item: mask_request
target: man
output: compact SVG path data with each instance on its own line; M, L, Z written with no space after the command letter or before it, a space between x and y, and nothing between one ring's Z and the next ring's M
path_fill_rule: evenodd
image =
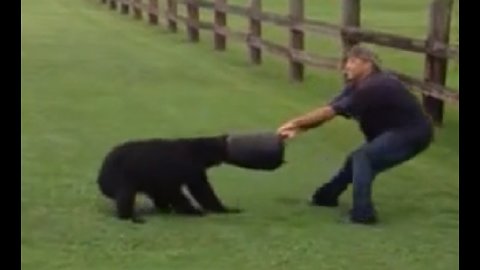
M355 223L370 224L377 222L377 217L371 197L372 182L379 173L398 165L416 156L428 147L433 137L433 128L430 120L424 113L415 96L410 93L402 83L395 78L381 71L378 58L373 52L363 47L355 46L348 52L344 68L348 83L342 92L327 105L286 122L276 132L285 139L290 139L302 132L319 126L339 115L357 120L361 130L365 136L366 142L348 156L343 166L333 177L330 181L318 188L312 197L311 204L318 206L334 207L338 205L338 198L347 187L349 183L353 183L353 206L350 212L350 220Z

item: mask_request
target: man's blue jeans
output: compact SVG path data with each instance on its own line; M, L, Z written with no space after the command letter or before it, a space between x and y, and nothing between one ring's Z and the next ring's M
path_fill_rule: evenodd
M329 182L322 187L318 189L314 196L330 197L331 200L337 200L338 196L346 189L349 183L353 183L353 207L352 212L360 216L367 215L373 215L374 211L373 205L371 197L372 183L377 175L412 158L427 148L432 138L431 130L427 129L421 130L422 129L410 130L393 130L382 134L371 141L366 143L351 153L348 157L344 165Z

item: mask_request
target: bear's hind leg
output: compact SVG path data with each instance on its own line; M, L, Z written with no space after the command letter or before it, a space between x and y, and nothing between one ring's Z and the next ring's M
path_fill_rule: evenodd
M152 194L150 194L148 195L153 202L156 209L161 213L170 213L171 211L170 205L167 197L161 192L156 192Z
M136 194L134 190L128 187L123 187L119 189L115 199L116 201L117 213L118 219L125 220L129 219L135 223L144 223L143 219L137 217L134 212L135 194Z

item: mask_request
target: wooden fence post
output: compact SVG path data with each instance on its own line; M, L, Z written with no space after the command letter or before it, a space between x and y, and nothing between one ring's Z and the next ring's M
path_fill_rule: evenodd
M142 10L141 6L142 4L142 0L132 0L133 2L132 1L133 8L134 18L140 20L142 17Z
M220 51L224 51L226 48L226 36L218 31L217 29L220 28L225 29L226 23L226 14L225 10L226 6L226 0L215 0L214 26L214 37L215 49Z
M109 2L110 6L109 4L111 10L115 10L117 7L117 1L115 0L110 0Z
M127 1L123 0L121 3L121 13L124 14L128 14L129 12L129 4L128 2L130 1Z
M249 36L260 39L262 30L261 24L260 15L262 11L262 0L250 0L250 13L251 11L249 22ZM248 44L250 53L250 59L253 64L261 64L262 60L262 54L261 47L250 44Z
M188 18L187 21L187 28L188 40L191 42L198 42L199 40L199 27L198 29L199 21L199 8L196 0L188 0L186 5L187 9Z
M157 25L158 23L158 13L159 11L158 0L149 0L149 6L148 11L149 23L152 25Z
M167 19L168 29L172 32L177 32L177 23L176 19L177 15L177 1L175 0L167 0Z
M427 46L433 47L435 42L440 42L445 44L449 44L449 34L450 30L451 14L453 6L453 0L433 0L430 7L429 30L427 40ZM445 85L446 81L447 73L448 59L436 57L427 53L425 61L425 81ZM444 107L444 103L442 100L429 96L423 95L423 104L426 111L432 118L434 125L441 126L443 122Z
M299 51L304 51L304 35L303 30L299 30L294 27L296 23L301 23L304 19L304 0L290 0L290 6L289 4L290 12L290 19L292 24L290 28L290 45L291 49ZM290 78L295 81L302 81L304 77L304 64L294 58L295 53L290 56Z
M342 0L342 27L360 27L361 23L361 0ZM346 53L355 45L359 41L351 39L348 35L346 31L342 31L343 58L345 59Z

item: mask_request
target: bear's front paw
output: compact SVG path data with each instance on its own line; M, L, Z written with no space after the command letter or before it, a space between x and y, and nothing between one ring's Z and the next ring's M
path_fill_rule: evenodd
M244 212L244 211L243 209L235 208L231 208L227 209L228 214L229 213L236 214Z
M221 209L212 211L213 213L222 214L231 214L242 213L243 211L242 209L236 208L223 208Z

